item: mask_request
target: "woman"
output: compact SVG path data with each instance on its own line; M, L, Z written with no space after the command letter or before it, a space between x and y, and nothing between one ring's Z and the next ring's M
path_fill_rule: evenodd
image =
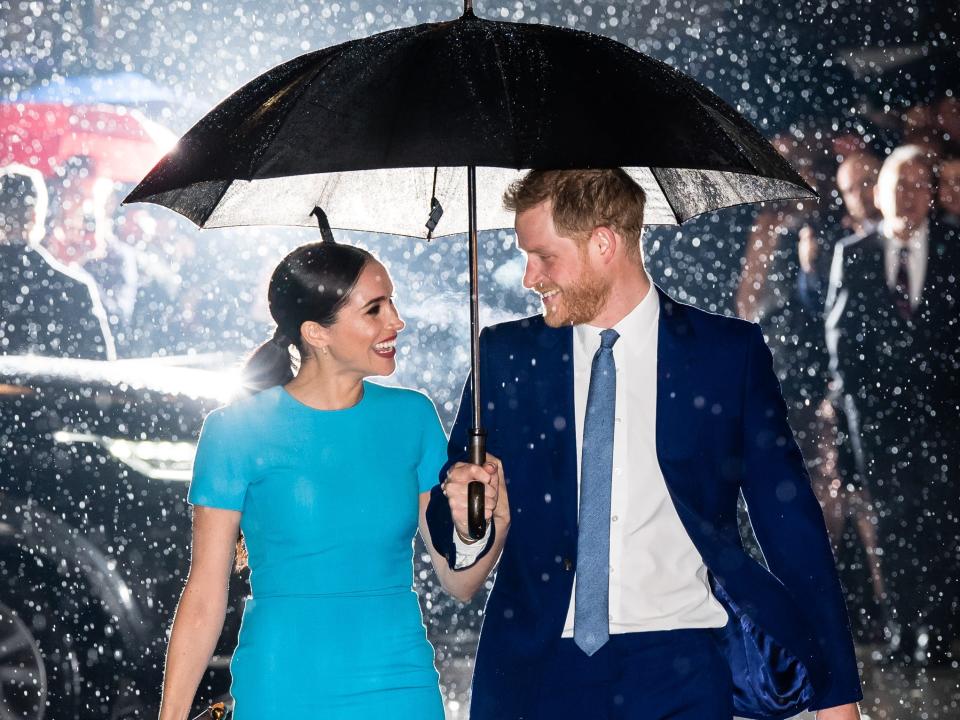
M201 433L189 498L194 507L193 552L190 573L175 618L167 658L160 720L185 720L221 630L227 601L227 582L241 528L248 555L252 596L246 603L238 645L231 664L235 720L268 720L284 717L346 719L443 720L437 676L412 583L412 539L418 523L440 581L454 596L468 596L481 585L494 559L454 574L433 547L423 519L430 492L446 459L446 440L431 400L417 392L363 382L367 377L394 373L397 336L404 326L392 301L393 287L386 269L366 251L341 244L319 243L297 248L280 263L271 279L268 303L278 331L253 354L246 369L256 394L209 414ZM487 514L506 525L507 512L499 463L492 457L485 474ZM301 360L295 376L291 369L290 344L296 347Z

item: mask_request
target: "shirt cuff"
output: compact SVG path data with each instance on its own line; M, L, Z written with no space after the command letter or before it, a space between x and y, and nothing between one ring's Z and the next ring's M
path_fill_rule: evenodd
M455 529L453 531L453 536L456 552L455 570L463 569L474 564L479 556L484 550L490 538L491 533L492 519L487 525L486 531L483 537L474 543L469 544L463 541Z

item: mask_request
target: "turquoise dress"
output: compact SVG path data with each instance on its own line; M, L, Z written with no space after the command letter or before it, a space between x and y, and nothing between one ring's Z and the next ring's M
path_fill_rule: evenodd
M413 540L418 524L418 496L435 484L446 455L446 440L432 401L418 392L364 382L362 399L352 408L327 412L304 406L279 386L212 412L205 421L199 441L189 499L192 504L242 512L241 525L248 550L252 596L245 605L237 649L231 663L235 720L275 720L290 717L330 720L354 720L389 717L393 720L442 720L444 716L432 646L428 643L417 597L413 589Z

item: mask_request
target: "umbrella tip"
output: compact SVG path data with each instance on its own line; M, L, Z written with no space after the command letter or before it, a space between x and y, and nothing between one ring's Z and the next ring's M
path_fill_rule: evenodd
M316 216L321 236L323 242L336 243L326 214L319 206L315 206L310 215L312 217Z
M464 9L462 17L465 18L471 18L475 17L473 9L473 0L464 0Z

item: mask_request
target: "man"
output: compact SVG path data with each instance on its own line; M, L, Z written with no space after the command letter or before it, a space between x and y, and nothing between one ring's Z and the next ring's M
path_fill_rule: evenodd
M819 709L821 720L855 720L861 692L848 624L822 516L785 418L786 411L759 327L679 304L653 285L644 269L640 245L645 195L626 173L618 170L533 171L506 193L506 206L516 212L517 243L527 256L524 285L542 295L544 314L487 328L481 338L483 414L490 451L501 460L509 495L510 528L497 524L504 511L496 506L488 537L470 546L466 540L466 485L473 478L495 483L491 470L462 463L472 411L468 386L449 442L450 464L432 495L427 514L431 539L455 570L488 561L487 547L503 547L496 580L487 604L474 676L472 720L620 719L729 720L735 713L754 718L783 718L807 708ZM737 499L742 488L770 571L753 561L744 550L737 525Z
M960 356L959 249L929 219L933 197L933 165L923 149L906 145L893 151L881 167L875 194L882 221L875 232L841 241L836 248L828 295L827 336L833 372L847 399L853 439L859 441L867 486L879 510L881 539L894 610L903 634L894 634L891 651L909 662L949 662L954 631L950 628L949 604L957 599L954 585L958 507L956 497L958 438L954 419L957 411Z
M116 190L111 178L98 175L94 158L80 155L67 158L59 172L54 188L54 221L45 242L47 249L63 264L73 269L81 270L93 280L108 317L112 334L122 355L130 356L131 328L140 282L136 251L116 238L111 231L112 196Z
M110 359L115 356L105 314L90 280L62 266L37 245L42 237L47 200L43 179L37 171L23 166L11 165L0 169L0 354L33 354L94 359Z
M874 155L863 151L857 151L846 157L837 168L836 181L846 212L843 222L848 231L853 234L866 234L874 229L880 217L874 202L874 190L881 163Z

